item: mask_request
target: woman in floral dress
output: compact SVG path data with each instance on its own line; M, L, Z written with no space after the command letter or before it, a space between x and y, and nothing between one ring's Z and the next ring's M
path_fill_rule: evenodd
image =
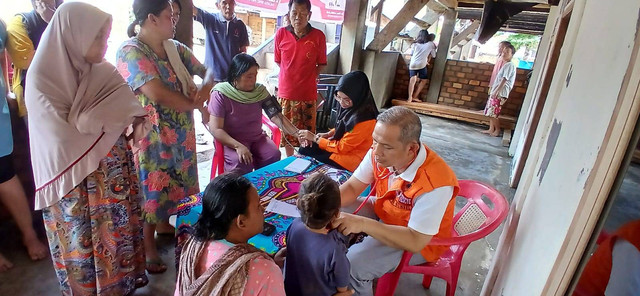
M166 265L159 257L154 237L157 225L166 224L180 198L199 192L193 109L207 110L202 106L211 88L206 70L185 45L171 39L175 32L176 19L172 15L171 1L163 0L134 0L133 11L136 19L129 29L129 34L132 38L123 43L117 53L117 68L134 92L149 115L152 126L151 132L137 144L140 149L137 153L141 188L145 198L144 208L144 236L147 265L147 270L151 273L160 273L166 271ZM184 80L184 74L201 76L207 81L200 90L196 89L189 77ZM139 33L134 32L139 25ZM208 118L208 113L202 117Z

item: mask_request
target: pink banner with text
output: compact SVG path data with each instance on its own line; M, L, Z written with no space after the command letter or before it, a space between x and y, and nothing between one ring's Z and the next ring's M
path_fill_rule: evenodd
M344 21L345 0L311 0L312 7L311 11L312 13L311 20L321 22L332 22L336 23ZM287 13L289 0L236 0L236 3L242 6L272 13L283 15Z

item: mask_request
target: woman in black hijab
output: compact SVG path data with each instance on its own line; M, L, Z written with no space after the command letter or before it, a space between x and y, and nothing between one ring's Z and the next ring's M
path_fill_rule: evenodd
M335 97L340 105L336 127L328 132L315 135L307 130L300 130L298 134L301 140L312 142L310 146L299 148L299 154L310 156L322 162L341 169L345 169L353 172L363 159L372 144L372 135L378 113L366 74L361 71L353 71L341 77L336 88Z

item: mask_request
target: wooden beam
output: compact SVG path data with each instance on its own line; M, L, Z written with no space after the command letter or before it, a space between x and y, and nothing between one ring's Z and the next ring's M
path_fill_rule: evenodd
M180 17L179 21L176 26L175 39L186 45L191 48L193 47L193 18L189 16L191 16L193 7L192 0L179 0L182 7L182 11L180 13Z
M454 9L458 7L458 1L456 0L435 0L439 3L445 7L449 9Z
M444 15L444 20L442 29L440 32L440 37L433 68L432 75L429 82L429 87L427 93L427 101L433 103L437 103L441 88L445 72L446 64L453 35L457 14L455 10L447 10Z
M468 36L472 34L475 34L480 25L480 21L476 20L475 20L457 35L453 38L453 40L451 44L451 48L452 48L459 45L463 40L468 40Z
M517 33L533 35L542 35L544 31L535 30L531 30L516 28L504 28L504 27L499 30L505 32Z
M551 6L547 4L538 4L534 6L523 11L538 12L549 12ZM478 8L483 9L484 5L484 2L482 1L479 3L471 3L459 1L458 4L458 8Z
M544 12L530 12L524 11L510 17L509 20L513 20L533 22L544 24L546 23L548 17L548 13ZM480 8L458 8L458 19L475 19L479 20L482 18L483 10Z
M432 25L425 21L415 17L410 21L413 22L420 27L424 29L426 29Z
M339 74L345 74L354 70L359 69L360 65L361 57L363 51L364 35L366 31L367 14L368 6L368 0L347 0L345 7L345 16L342 29L339 52Z
M510 145L512 134L512 130L510 129L505 129L504 131L503 129L502 144L504 147L508 147Z
M385 0L380 0L378 4L379 6L376 15L376 24L374 36L378 34L379 33L382 15L382 14L384 3Z
M370 12L369 19L367 20L371 20L375 14L376 14L378 10L381 10L383 2L384 1L380 1L374 6L373 6Z
M416 112L427 115L452 119L472 123L489 125L489 118L485 116L482 112L480 112L459 107L455 107L442 104L423 102L408 102L404 99L395 99L391 101L393 106L404 106L411 109ZM516 124L517 118L505 115L499 115L501 128L505 130L513 130Z
M384 28L380 33L376 35L369 45L367 46L367 50L380 51L384 49L398 34L430 0L408 0L400 11Z

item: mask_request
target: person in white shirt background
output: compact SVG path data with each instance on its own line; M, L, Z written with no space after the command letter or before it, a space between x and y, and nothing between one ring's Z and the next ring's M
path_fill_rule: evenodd
M412 46L412 54L409 66L410 77L409 88L409 94L408 101L422 102L419 98L418 98L428 79L427 68L431 59L435 58L436 54L436 46L434 42L435 36L434 34L429 34L428 30L425 29L420 31L418 36L415 42Z

